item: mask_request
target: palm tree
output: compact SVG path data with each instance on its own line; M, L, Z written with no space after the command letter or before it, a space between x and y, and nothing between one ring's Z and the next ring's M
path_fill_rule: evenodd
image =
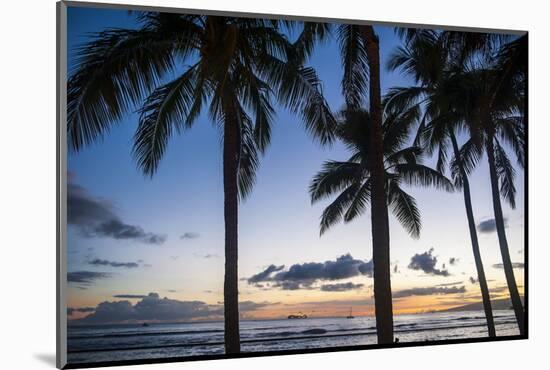
M435 151L438 155L437 169L444 174L449 150L454 156L451 167L455 186L462 189L472 248L487 324L488 335L493 338L496 334L489 291L482 260L471 199L471 193L468 174L471 169L466 158L462 157L456 136L456 131L461 130L464 123L461 116L457 114L453 102L463 97L457 95L457 86L461 77L460 69L464 60L455 57L451 51L459 52L462 56L467 53L461 48L457 48L453 36L445 32L438 33L431 30L417 30L407 35L401 32L405 40L405 46L397 49L392 55L388 64L390 70L400 69L415 80L417 86L391 89L387 96L388 104L398 106L402 109L418 109L421 105L426 109L416 142L425 141L422 145L431 153Z
M402 49L391 59L390 68L402 68L415 77L421 86L408 89L394 89L388 97L399 105L417 103L422 95L427 103L427 114L432 120L425 131L432 149L438 147L439 167L445 164L447 145L452 145L454 156L451 166L456 184L463 187L471 238L490 335L495 332L488 290L480 257L469 193L468 173L472 171L485 150L489 164L495 220L506 278L520 334L524 335L524 316L509 254L500 199L501 193L514 209L515 205L514 169L500 141L508 143L516 155L520 168L524 167L525 132L523 119L525 88L526 38L522 37L507 43L507 39L487 36L460 38L453 34L422 31L407 39L413 50ZM459 150L454 130L468 128L471 137ZM476 62L468 62L468 56L477 56Z
M139 167L146 175L151 176L156 172L171 136L191 128L201 112L207 109L212 122L221 129L223 141L223 166L225 246L224 311L226 353L238 353L240 349L238 299L238 203L249 195L253 186L260 155L267 149L275 113L271 102L275 100L302 116L307 130L322 143L330 142L334 120L323 96L315 70L302 66L318 36L323 34L324 24L306 23L302 33L294 44L289 41L282 29L293 26L292 22L227 17L154 13L141 13L139 17L140 29L109 29L101 32L77 50L76 68L72 71L68 87L68 134L70 147L76 151L100 138L134 106L139 107L139 123L135 134L133 151Z
M387 205L387 194L384 188L386 182L385 178L381 103L379 39L372 26L343 24L338 27L338 36L344 73L342 81L342 90L348 109L359 109L368 98L369 104L369 121L363 123L372 125L372 130L369 137L371 141L368 147L370 151L369 169L372 175L371 227L372 231L374 283L375 311L378 343L393 343L393 315L391 285L389 223Z
M516 157L518 166L523 169L525 165L525 106L527 50L527 37L523 36L505 45L497 51L494 64L489 65L487 69L475 73L469 96L472 100L475 121L481 132L478 151L484 149L486 153L489 166L493 205L496 227L506 280L510 293L510 297L521 336L525 334L525 316L514 274L505 229L505 225L500 196L514 209L516 191L514 183L515 175L515 170L503 146L505 142L512 150Z
M335 198L323 211L320 224L320 234L324 233L332 226L340 221L349 222L366 212L368 204L374 202L373 187L375 176L371 169L372 152L371 148L373 131L372 118L369 112L359 109L348 109L341 113L336 135L346 146L352 154L347 161L326 161L320 171L314 176L309 189L312 202L336 196ZM418 120L418 111L409 110L405 113L393 111L385 114L383 127L384 189L386 202L384 206L387 214L389 208L397 219L412 237L419 238L421 227L420 212L414 198L403 189L402 185L417 186L432 186L449 191L453 190L452 183L437 171L422 164L421 160L423 154L421 148L415 146L405 147L405 143L409 135L410 127ZM375 294L375 300L379 298Z

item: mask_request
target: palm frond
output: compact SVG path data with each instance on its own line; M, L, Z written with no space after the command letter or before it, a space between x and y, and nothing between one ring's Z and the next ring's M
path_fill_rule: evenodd
M526 138L525 131L524 116L511 116L502 118L496 120L495 124L497 137L505 143L509 144L516 156L517 161L521 168L525 168L525 156Z
M259 151L251 119L247 116L243 109L239 110L240 144L240 149L238 173L238 191L241 200L245 200L252 190L256 180L256 174L259 167Z
M350 204L344 215L344 222L349 222L353 220L364 213L368 204L369 204L371 195L371 182L368 178L361 186L358 190Z
M421 229L421 219L420 212L417 206L414 198L401 189L398 183L394 180L390 180L388 187L388 202L393 214L401 224L413 238L419 238Z
M351 108L359 107L364 101L368 91L368 71L369 71L367 54L363 40L358 25L343 24L338 27L337 34L344 73L342 80L342 90L347 106Z
M328 104L323 95L321 82L313 68L284 62L275 58L265 58L262 62L262 72L265 76L266 80L277 93L278 100L293 112L301 114L303 122L308 133L322 144L331 144L334 139L334 133L337 124Z
M435 187L447 191L453 191L454 189L452 182L438 171L424 165L415 163L416 164L398 164L393 166L392 168L398 176L400 180L411 186Z
M331 23L313 22L303 22L302 30L295 42L293 43L293 47L295 55L295 62L300 63L305 63L313 53L314 47L318 44L328 40L331 32Z
M70 148L77 151L101 137L132 107L140 103L142 98L156 87L166 72L174 68L174 34L157 32L149 29L134 30L118 29L109 29L92 36L92 40L82 45L76 50L77 54L74 68L70 73L67 95L68 102L67 111L68 136Z
M315 175L310 184L309 191L311 197L312 203L328 197L348 187L353 183L361 180L362 169L360 163L348 162L328 161L324 162L321 170Z
M165 151L168 141L172 134L174 128L182 130L191 126L192 122L187 122L187 116L191 107L194 103L196 78L196 70L193 66L178 78L156 89L146 100L140 111L139 125L135 134L133 152L139 167L147 175L152 176L158 168L159 163Z
M483 148L474 138L470 138L464 143L460 149L460 157L462 161L462 165L467 175L471 174L480 160L483 154ZM453 158L451 165L451 172L458 175L460 170L457 165L457 158Z
M353 183L340 193L336 199L330 204L325 208L322 214L320 224L320 235L323 235L330 227L339 222L342 218L346 210L354 199L357 192L360 187L360 183Z
M504 150L498 141L499 140L494 140L495 160L495 164L497 172L499 178L500 188L500 192L504 198L510 205L514 209L516 205L515 201L516 189L514 184L515 176L515 170L512 165Z

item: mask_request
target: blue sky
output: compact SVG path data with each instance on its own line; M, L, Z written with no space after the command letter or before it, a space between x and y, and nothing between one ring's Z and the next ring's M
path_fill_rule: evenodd
M85 236L81 229L69 226L69 272L88 271L107 274L86 286L71 284L68 305L72 307L96 306L99 302L118 300L112 295L125 294L143 295L153 292L181 301L200 300L212 305L222 299L223 275L223 197L220 136L205 114L183 135L173 137L157 174L151 180L140 173L131 154L132 137L139 117L129 113L102 141L69 156L68 167L73 182L85 189L87 196L104 203L126 224L140 226L145 233L155 233L167 237L163 244L153 244L133 239L119 240L111 237ZM240 206L239 234L240 278L247 278L261 271L270 264L290 266L297 263L331 261L348 253L358 260L370 261L372 254L369 214L349 224L338 225L319 238L319 217L326 202L311 206L307 190L310 180L326 159L345 160L348 155L343 147L337 144L330 148L322 148L307 135L298 117L279 108L270 146L262 161L256 185L249 199ZM390 219L392 264L397 270L392 279L394 291L452 283L466 288L461 293L450 296L416 297L396 303L405 313L436 307L438 299L455 299L456 305L478 296L478 286L467 281L471 275L476 277L461 192L450 194L428 189L408 189L416 198L422 214L423 229L420 240L412 240L394 219ZM288 306L279 312L267 308L251 313L251 317L275 317L306 302L342 302L342 310L346 311L350 301L372 297L371 279L363 275L341 281L362 284L362 288L344 292L323 292L318 289L290 291L278 289L258 289L243 280L240 289L241 299L257 302L285 302ZM68 7L69 66L73 65L74 47L87 40L89 34L109 27L136 28L135 15L126 11ZM344 102L339 88L342 74L338 47L334 39L316 49L309 64L315 68L323 81L324 94L333 110L337 110ZM503 208L508 221L507 233L513 262L523 262L523 172L517 169L517 209ZM488 171L484 158L471 177L475 217L478 222L492 219L492 207ZM501 262L495 233L479 233L482 253L490 285L496 290L505 284L502 270L491 266ZM432 248L439 269L445 264L451 276L440 276L412 270L407 267L413 255L427 252ZM400 44L391 27L375 27L380 39L382 66L393 49ZM407 86L413 83L396 72L389 72L384 69L381 78L383 91L394 86ZM95 259L123 263L136 262L137 268L116 267L108 264L90 264ZM357 313L371 313L371 303L360 302ZM522 268L515 273L519 284L523 285ZM450 257L458 258L458 263L449 265ZM335 304L332 314L337 314L340 307ZM180 238L186 233L192 233L192 238Z

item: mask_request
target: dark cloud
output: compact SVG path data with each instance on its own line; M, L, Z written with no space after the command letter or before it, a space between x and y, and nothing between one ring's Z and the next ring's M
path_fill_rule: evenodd
M346 282L348 283L325 284L320 287L321 292L322 291L331 292L340 292L359 289L363 287L365 285L363 284L355 284L351 282Z
M270 275L275 272L277 272L283 270L285 266L284 265L278 266L271 264L271 265L261 272L255 275L254 275L247 280L249 284L257 283L259 282L268 280Z
M139 241L148 244L163 244L166 239L165 235L158 234L144 231L140 226L127 224L121 220L119 216L115 213L113 205L104 199L96 198L90 195L86 189L74 182L74 175L67 185L67 223L77 228L83 236L90 238L100 237L111 238L117 240L130 240Z
M94 312L95 310L95 308L91 307L81 307L75 308L71 307L67 307L67 314L68 316L72 316L73 314L78 312L81 313L87 313Z
M73 284L83 289L93 284L96 280L103 279L111 277L112 274L104 272L84 271L76 271L67 273L67 281L69 284Z
M254 311L262 308L280 304L280 302L270 302L266 301L257 303L258 302L248 301L241 301L243 302L239 302L239 311L241 312L245 312Z
M367 262L355 259L349 254L338 257L335 261L326 261L321 263L313 262L292 265L284 272L284 266L279 266L271 265L261 272L249 278L248 281L251 285L263 282L270 282L272 287L279 288L284 290L313 289L312 285L316 282L326 280L331 281L345 279L363 275L372 277L373 268L372 261Z
M451 257L449 260L449 265L453 266L457 264L459 261L459 259L455 257Z
M515 262L511 264L513 268L523 269L524 267L524 263L517 262ZM498 269L503 269L503 264L501 263L497 263L499 264L493 264L493 268Z
M443 295L463 293L467 292L464 286L458 287L454 286L452 287L433 287L415 288L407 289L399 291L393 293L393 298L403 298L411 296Z
M181 241L182 240L189 239L196 239L200 237L200 234L196 232L186 232L180 236Z
M496 222L494 218L490 219L480 222L477 226L478 231L482 233L492 233L496 231ZM504 222L506 228L507 226L507 218L504 218Z
M95 312L77 321L78 323L87 324L98 324L117 323L147 321L185 321L200 318L223 315L223 310L221 306L217 305L209 305L204 302L198 301L181 301L165 298L160 298L157 293L151 293L134 304L126 300L112 302L106 301L101 303L95 308Z
M96 266L105 266L118 267L131 268L135 268L139 267L139 264L134 262L118 262L101 259L97 258L88 262L88 264Z
M440 270L435 267L437 263L437 257L432 255L434 250L432 247L430 250L421 254L416 254L412 257L410 262L407 268L414 270L420 270L428 274L438 275L443 276L450 276L449 272L444 268Z
M454 286L458 285L463 284L463 281L456 281L458 282L444 283L435 285L438 287L453 286Z
M187 321L204 318L215 319L220 319L223 315L223 301L216 304L210 304L200 301L182 301L166 298L162 298L156 293L150 293L147 295L137 295L127 294L115 295L114 298L141 299L133 305L129 300L115 301L107 301L100 303L96 308L86 308L91 314L83 318L71 321L74 324L96 324L127 323L149 321L169 322L178 321ZM244 301L239 303L240 312L250 312L270 306L280 304L279 302L262 302Z
M127 294L116 294L118 295L113 295L114 298L129 299L142 299L147 297L147 295L143 295Z
M314 288L312 286L314 282L313 280L306 280L296 281L288 280L284 280L271 285L271 287L283 289L281 290L297 290L301 289L304 290L310 290Z

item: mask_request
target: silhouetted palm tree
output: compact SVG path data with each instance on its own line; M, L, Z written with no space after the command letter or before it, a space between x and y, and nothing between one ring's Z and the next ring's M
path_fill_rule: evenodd
M424 95L427 102L427 114L432 120L429 132L431 146L439 148L439 167L445 163L446 146L451 145L455 154L451 166L455 180L464 188L465 198L468 186L467 175L476 165L485 150L488 157L495 219L506 278L520 333L524 335L524 314L509 254L500 199L501 194L515 208L514 169L501 142L509 144L516 156L520 167L524 168L525 130L524 109L526 58L526 38L522 37L508 42L509 38L491 36L459 37L454 33L438 34L432 31L425 31L408 38L410 44L419 43L412 54L403 48L393 59L389 67L401 67L415 77L422 86L409 89L396 89L389 95L398 105L409 104ZM468 128L471 137L459 151L454 130ZM486 314L489 314L489 294L486 286L481 285L482 270L478 269ZM426 68L431 64L448 64L447 68ZM468 215L472 237L475 223ZM477 236L472 241L475 256ZM442 45L446 53L436 52ZM435 37L438 45L433 49ZM465 199L467 212L469 202ZM431 74L422 73L429 70Z
M468 52L457 46L455 40L446 32L437 32L430 30L417 30L409 35L401 34L405 40L405 46L398 48L391 56L387 66L391 70L401 69L416 81L416 86L391 89L386 98L390 106L397 106L401 109L424 108L424 114L416 142L431 153L438 152L437 169L444 174L449 151L453 154L452 171L455 187L462 188L471 242L487 325L488 335L493 338L496 334L489 291L481 256L472 204L468 174L471 170L466 158L462 158L455 132L462 130L464 125L463 117L456 112L456 100L463 98L457 92L462 76L462 60L453 54L459 53L463 55Z
M380 82L380 63L379 40L372 26L343 24L338 27L338 36L344 73L342 81L342 89L348 109L360 109L368 99L370 121L363 123L371 125L370 145L368 147L370 151L369 170L372 176L371 226L372 230L374 285L375 311L378 343L384 344L393 343L393 315L391 285L389 226L387 204L387 194L384 188L386 183L384 167L384 160Z
M289 41L281 28L294 26L292 22L228 17L150 13L141 13L139 17L140 29L109 29L100 33L77 50L76 69L72 72L68 87L68 134L70 147L75 150L99 139L133 107L138 106L140 115L133 151L139 167L147 176L155 173L171 136L191 128L201 112L207 110L213 123L221 129L223 141L223 163L225 242L224 312L225 320L225 353L240 352L238 297L238 202L249 194L254 183L260 155L268 146L275 113L272 104L274 99L302 116L307 130L322 143L330 142L334 120L321 93L320 83L314 70L302 65L317 37L322 37L326 25L307 22L295 44Z
M325 162L321 171L315 175L310 185L309 191L313 202L328 198L335 197L322 213L320 225L321 235L336 223L341 221L348 222L365 213L367 207L373 200L372 190L374 179L370 163L372 156L371 144L372 118L369 112L359 109L342 111L336 133L351 153L350 158L345 162L333 161ZM387 212L389 206L394 215L411 236L416 238L420 235L421 225L420 212L414 198L403 189L401 185L418 186L432 186L449 191L453 190L452 183L437 171L421 164L422 150L415 146L406 147L405 143L409 135L410 128L418 118L418 112L410 110L404 114L393 111L385 114L383 127L384 189L387 202L384 206Z
M501 202L501 196L515 209L515 170L503 145L507 144L515 155L520 169L525 167L525 108L527 57L527 37L523 36L503 46L495 53L494 62L490 63L487 68L473 73L471 80L472 89L468 91L468 98L476 125L481 131L472 148L473 157L479 158L481 150L485 150L488 160L496 228L503 262L503 266L513 308L521 335L525 335L525 316L514 273L509 251Z

